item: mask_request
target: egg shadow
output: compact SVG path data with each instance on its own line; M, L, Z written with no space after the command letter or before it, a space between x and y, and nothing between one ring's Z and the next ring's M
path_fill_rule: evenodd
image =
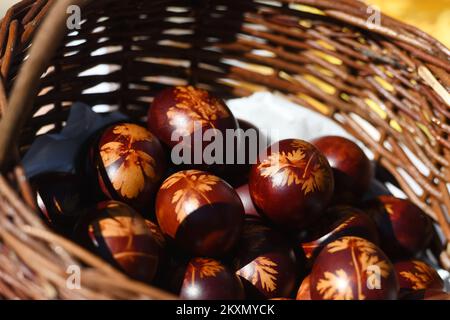
M194 211L186 217L180 225L175 236L175 242L179 244L182 249L195 255L200 256L219 257L231 251L239 238L242 228L244 216L241 209L237 206L219 202L203 206Z

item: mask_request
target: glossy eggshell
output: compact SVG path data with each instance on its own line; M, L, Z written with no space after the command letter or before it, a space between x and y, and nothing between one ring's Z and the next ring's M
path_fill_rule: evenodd
M202 137L206 130L211 129L215 129L219 131L213 136L216 137L219 133L226 142L226 130L231 129L236 130L238 127L238 123L229 109L223 101L212 94L204 90L190 86L178 86L165 89L156 96L148 112L148 128L167 146L171 149L181 142L186 142L186 145L191 151L189 155L190 161L182 163L190 168L212 171L216 173L220 173L226 169L225 165L207 163L203 157L195 162L194 152L203 156L205 149L211 142L204 139L203 142L196 137ZM197 148L195 141L200 141L200 148ZM224 143L224 149L220 150L225 154L226 148L226 143Z
M164 251L167 245L164 235L161 230L157 224L147 219L145 219L145 222L147 226L150 230L152 234L152 235L156 242L158 246L161 251Z
M374 176L374 171L371 162L360 147L355 143L347 138L336 136L325 136L311 141L326 157L333 170L335 185L334 203L340 203L347 204L356 202L365 192L369 190L370 183Z
M95 170L100 188L107 198L121 201L133 207L147 217L151 210L155 196L167 166L165 154L159 141L153 134L143 127L130 123L118 123L107 128L101 135L97 143L97 147L91 150L91 160Z
M288 241L285 237L263 223L260 219L249 216L247 216L244 226L242 234L237 246L237 251L234 262L236 273L247 281L243 281L246 288L247 298L256 299L262 297L269 299L277 297L289 297L293 290L296 284L298 269L296 258L293 249L289 246Z
M379 238L377 228L375 222L361 210L347 206L336 206L328 209L325 213L310 229L309 235L307 237L300 245L304 251L307 259L309 259L311 263L325 245L344 236L357 236L368 240L375 244L379 244Z
M276 224L291 229L302 229L308 226L319 218L328 204L332 196L334 187L333 176L331 169L325 157L312 145L302 140L294 139L286 139L278 142L269 147L267 151L261 154L257 164L252 167L249 182L250 193L254 204L260 213Z
M394 265L402 294L408 293L410 291L416 291L426 289L444 290L444 283L439 275L436 270L426 263L422 261L418 260L406 260L404 261L400 261L394 264Z
M151 230L145 221L134 209L123 203L116 201L105 201L100 203L85 216L80 221L75 229L74 237L78 242L103 258L132 278L146 282L151 282L155 276L160 260L161 248L157 238Z
M299 288L296 296L296 300L313 300L311 299L310 286L310 277L308 274L308 276L304 278Z
M180 293L180 298L187 300L241 300L245 298L244 289L241 280L227 267L220 262L210 258L193 258L189 262L185 271Z
M84 192L84 185L82 179L79 175L71 173L55 172L49 172L37 175L30 179L30 183L35 193L36 202L44 219L49 226L60 232L65 233L72 231L83 210L88 204L87 198Z
M244 207L244 211L246 215L250 215L259 217L258 211L254 205L250 195L248 184L245 184L235 189L238 195L241 200Z
M244 217L244 211L243 206L238 196L232 187L220 178L209 173L196 170L188 170L175 173L164 181L158 193L156 203L156 213L159 225L163 233L175 242L178 247L194 255L220 257L230 251L236 243L241 233Z
M433 228L431 220L421 209L408 200L396 198L392 196L380 196L375 199L368 201L363 204L363 209L373 218L377 225L380 236L381 248L389 257L397 259L407 258L416 256L422 252L430 243L433 233Z
M397 299L399 286L394 267L384 253L374 244L364 239L356 237L344 237L328 244L320 253L315 261L310 278L311 294L312 300L393 300Z
M379 181L375 179L373 179L370 185L369 189L363 196L360 200L362 200L359 202L362 202L370 200L379 196L386 195L391 195L390 191L389 190L386 186L386 185Z

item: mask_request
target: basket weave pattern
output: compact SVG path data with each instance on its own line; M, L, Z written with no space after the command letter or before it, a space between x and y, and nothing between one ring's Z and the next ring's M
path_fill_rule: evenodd
M450 207L450 120L450 51L435 39L415 28L383 15L380 26L370 22L372 13L364 3L354 0L280 0L276 1L248 0L149 1L141 0L118 1L110 0L24 0L9 10L0 25L0 111L3 118L0 124L0 164L3 173L0 178L0 294L7 298L171 298L169 294L130 280L81 248L46 229L34 213L35 206L19 160L38 134L47 129L59 131L67 118L72 102L81 101L100 109L104 104L138 119L144 117L154 94L166 85L191 83L215 92L225 98L244 96L260 90L279 91L295 101L334 119L369 148L380 165L391 174L408 197L440 225L446 240L450 241L449 211ZM82 29L70 32L60 23L67 18L66 12L51 7L55 5L82 4ZM72 264L82 264L82 290L68 290L66 284L66 268ZM45 34L35 32L44 21L59 27L55 34L61 33L62 41L57 37L45 41ZM34 56L44 56L48 44L48 64L32 67ZM441 263L450 270L450 247L441 252ZM25 91L33 103L21 102ZM40 82L29 74L41 75L45 71ZM30 62L18 70L28 55Z

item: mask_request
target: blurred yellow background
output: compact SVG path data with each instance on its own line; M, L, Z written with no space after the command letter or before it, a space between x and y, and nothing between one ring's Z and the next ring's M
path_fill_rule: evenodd
M374 4L380 7L383 12L415 26L425 31L441 41L448 47L450 48L450 0L367 0L366 3Z
M439 39L449 47L450 47L450 0L366 0L366 2L377 5L387 14L414 25L429 33ZM18 0L0 0L0 16L3 16L9 6L10 6Z

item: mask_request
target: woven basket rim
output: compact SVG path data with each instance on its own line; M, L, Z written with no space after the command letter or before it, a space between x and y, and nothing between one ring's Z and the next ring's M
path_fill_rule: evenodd
M171 299L175 297L154 288L146 286L128 279L94 256L51 232L33 215L34 201L23 170L20 165L17 152L12 153L19 138L18 132L26 125L34 110L32 102L37 96L41 76L52 62L53 53L57 51L66 33L65 28L61 28L65 23L68 3L83 6L95 3L91 0L25 0L14 6L0 22L0 61L3 82L9 86L0 85L0 109L2 116L0 125L0 166L4 168L0 180L0 194L6 199L0 207L0 211L10 210L17 212L18 234L5 227L0 228L0 238L24 260L24 252L29 252L24 243L17 237L21 234L30 239L36 239L46 244L48 252L58 257L58 261L64 261L61 254L55 254L51 243L56 243L64 249L65 254L75 257L94 267L98 280L91 279L98 288L105 285L108 280L114 279L116 288L123 291L123 296L136 297L144 296L165 299ZM279 0L284 4L289 2L313 7L324 12L333 20L359 30L364 30L371 36L376 34L377 40L395 53L406 52L411 55L405 55L406 64L419 65L417 72L417 79L422 79L421 92L433 109L440 105L444 110L436 113L443 115L441 120L436 115L436 120L441 122L434 125L436 143L441 145L441 153L437 152L438 148L425 150L418 143L416 151L423 152L425 156L436 153L434 157L429 156L431 170L442 171L442 176L436 176L443 181L434 185L432 181L424 181L433 188L426 190L432 202L428 204L421 197L411 198L416 202L440 223L444 231L450 238L450 227L442 208L438 209L439 204L450 209L450 197L446 185L445 168L449 166L450 154L446 148L445 133L449 126L442 119L449 119L445 112L445 95L442 90L448 91L450 81L448 76L450 68L450 50L440 42L414 27L383 15L387 25L372 29L368 28L361 16L367 5L360 1L346 0L339 4L329 0L299 0L293 1ZM260 63L278 63L277 68L281 70L305 70L298 57L293 57L288 50L283 50L283 46L288 47L296 44L293 39L298 36L293 30L292 21L282 15L272 15L269 11L253 13L252 19L275 31L270 41L285 43L271 49L282 57L277 61L258 58L245 51L249 59L259 59ZM287 82L283 79L265 79L245 70L232 70L240 73L230 75L247 81L253 77L257 83L269 86L276 90L287 90L294 102L306 103L311 108L310 100L293 94L301 84L310 90L309 83L304 81L283 87ZM382 146L370 145L377 153L381 164L391 172L398 172L396 166L407 158L402 151L396 138L388 135L396 130L389 123L383 127L380 121L379 126L385 129L388 136L385 141L392 144L394 157L381 150ZM31 46L28 58L21 67L18 75L10 78L11 64L4 61L14 59L4 54L2 59L3 48L10 49L14 58L19 56L33 36L33 42L40 44ZM345 101L336 105L333 114L337 113L342 114L347 124L346 128L353 134L358 134L358 127L346 111L347 105ZM343 64L352 62L351 58L367 59L369 66L373 58L368 52L348 49L349 58ZM347 83L350 75L341 75L339 67L335 67L331 64L322 64L331 68L342 78L342 90L351 90ZM398 82L403 85L393 89L406 91L400 93L405 96L404 102L412 105L414 96L408 99L408 89L402 78ZM227 53L242 49L246 42L222 44ZM441 254L441 263L450 269L450 245ZM387 85L381 81L357 87L362 91L378 86L379 92ZM61 291L60 278L52 279L48 273L44 277ZM13 18L17 11L26 13L20 21ZM95 297L98 292L88 290L81 295ZM312 34L302 29L296 33L308 38ZM245 88L233 89L240 95L250 92ZM395 64L385 59L384 64L395 71ZM415 137L428 141L426 134L417 132ZM361 132L359 135L364 138L364 143L368 144L372 141ZM244 0L242 6L256 3L251 0ZM315 56L309 54L307 58L318 64ZM260 37L269 37L270 35L261 32L255 33ZM356 45L350 36L346 43ZM405 140L404 142L415 146L415 141ZM260 49L265 47L255 43L254 48ZM254 32L243 27L240 32ZM314 29L313 36L321 36L315 31L322 29ZM108 293L102 292L101 297L109 297ZM55 270L62 271L61 266L54 266ZM345 48L338 48L339 53L345 52ZM402 179L400 174L394 174L395 178ZM0 278L0 292L4 287ZM389 39L393 42L384 44L385 39ZM386 118L392 117L389 109ZM36 25L42 26L36 33ZM14 227L15 223L9 223L10 228ZM11 36L17 40L11 43ZM405 121L404 126L412 124ZM230 1L231 6L237 2ZM167 1L157 1L163 4ZM300 62L294 63L294 58ZM12 159L14 166L10 167ZM412 190L408 195L413 196ZM44 257L42 263L47 262ZM356 64L351 68L357 68Z

